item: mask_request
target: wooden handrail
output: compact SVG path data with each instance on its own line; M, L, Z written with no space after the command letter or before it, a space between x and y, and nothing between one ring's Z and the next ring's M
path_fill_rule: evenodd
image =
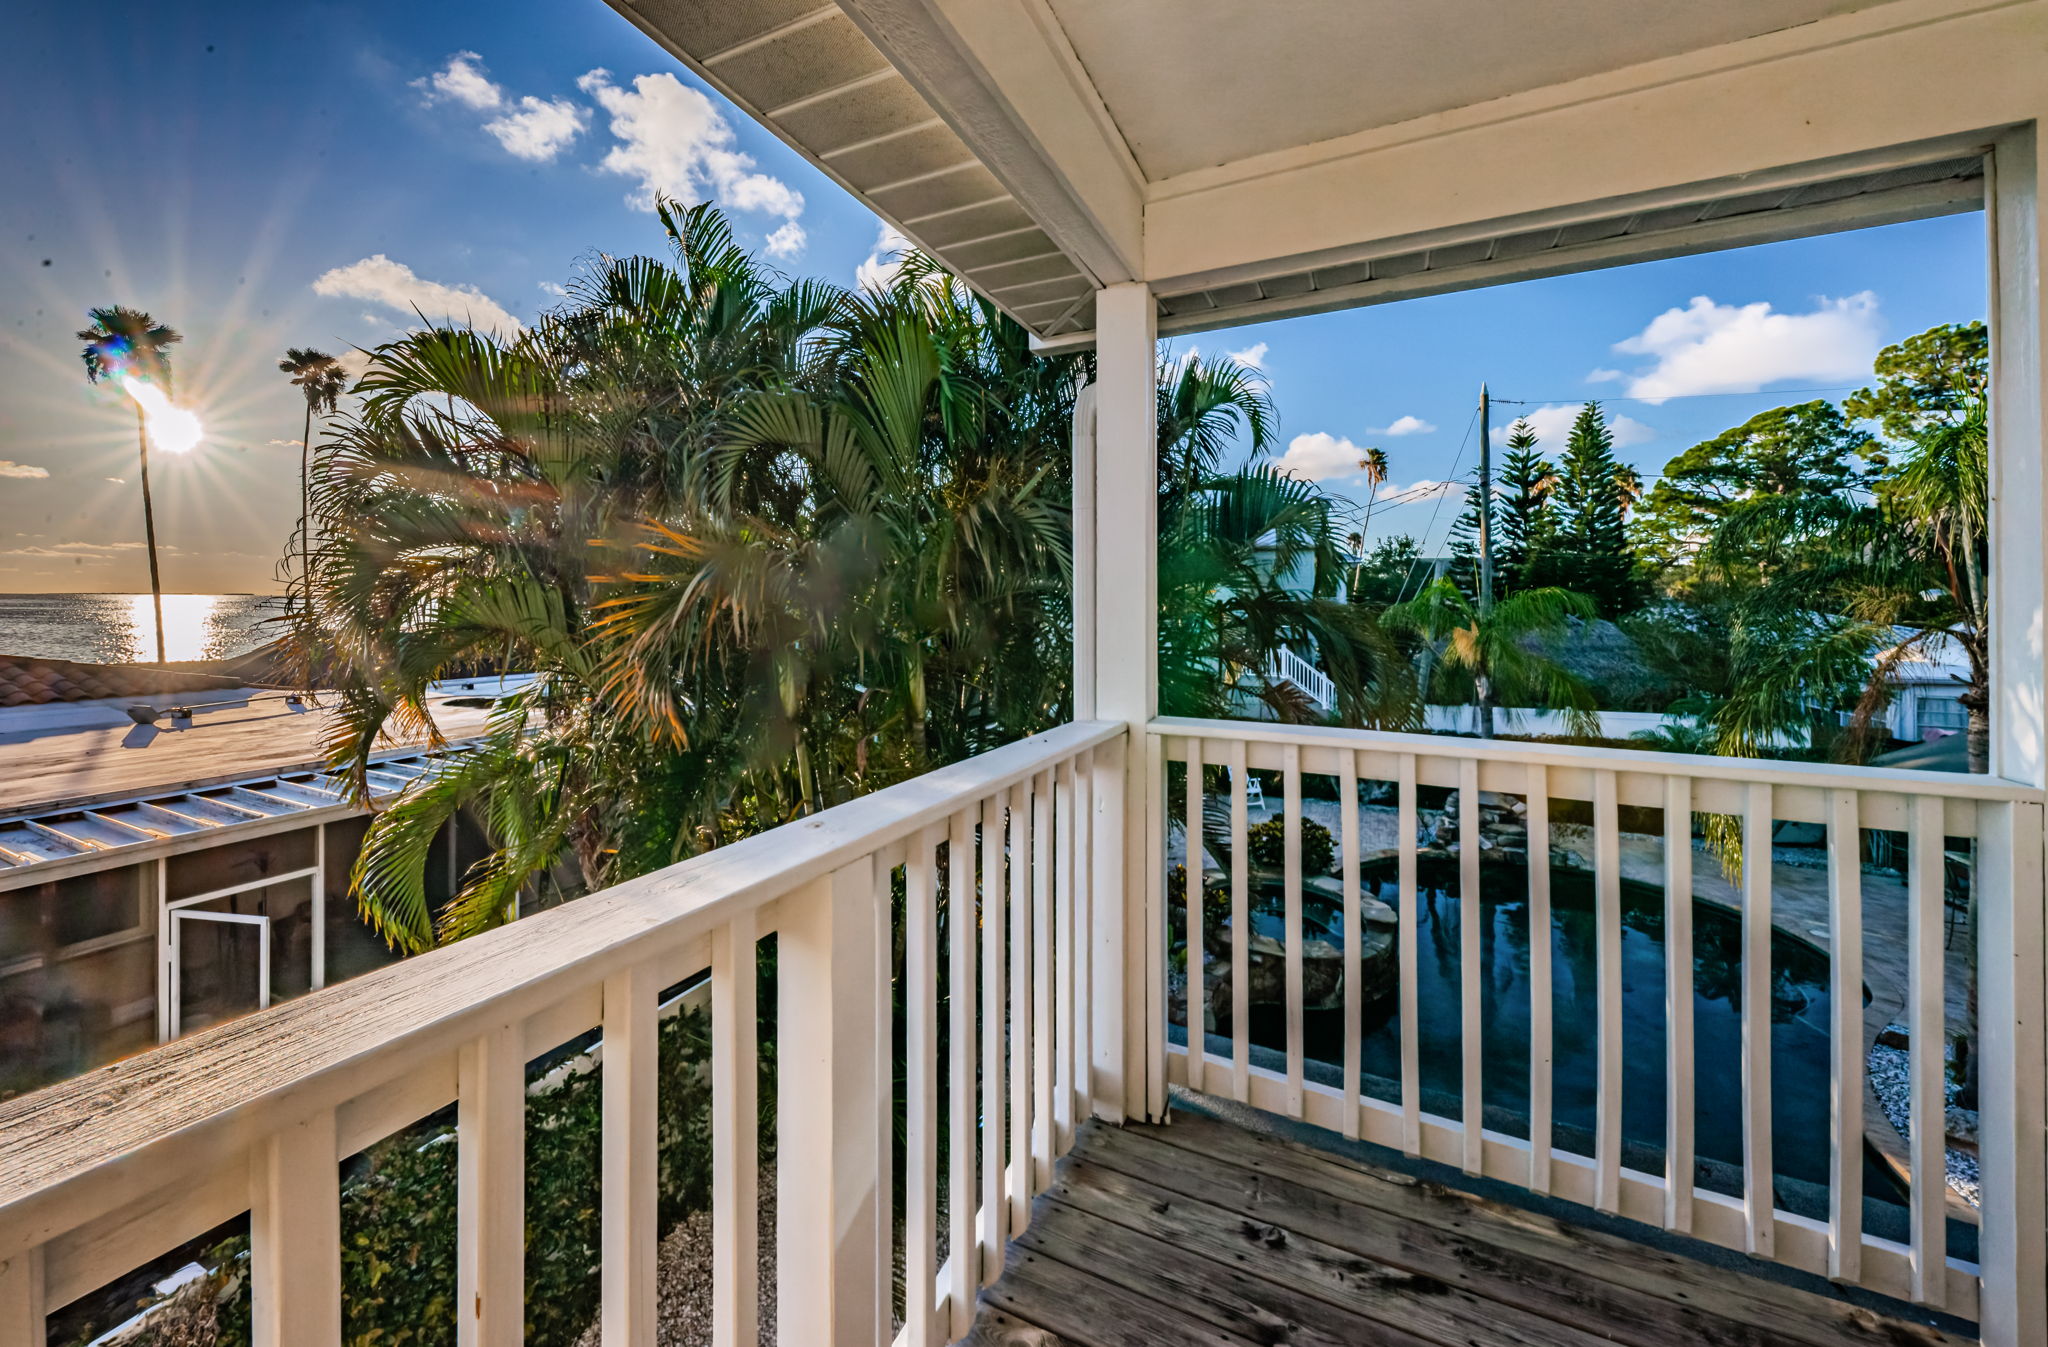
M0 1264L187 1174L202 1172L312 1113L335 1109L490 1031L707 935L736 912L761 905L939 823L961 808L1027 781L1046 768L1122 736L1122 722L1083 722L1057 728L486 933L0 1104Z

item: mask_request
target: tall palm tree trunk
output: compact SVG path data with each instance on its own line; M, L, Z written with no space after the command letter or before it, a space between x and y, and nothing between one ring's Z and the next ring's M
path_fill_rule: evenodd
M1489 740L1495 737L1495 698L1490 677L1482 675L1475 680L1477 707L1477 731L1480 738Z
M309 481L310 431L312 404L309 399L306 406L301 443L301 508L297 529L299 553L300 581L303 588L301 598L310 611L309 561L310 543L308 532L310 513Z
M138 402L136 409L140 463L140 478L145 514L145 531L152 593L155 633L156 659L159 664L166 662L164 628L161 600L162 595L149 473L146 424L142 408Z

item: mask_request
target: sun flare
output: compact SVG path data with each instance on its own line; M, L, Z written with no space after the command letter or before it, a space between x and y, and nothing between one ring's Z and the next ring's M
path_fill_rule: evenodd
M203 427L197 415L190 410L173 405L162 390L147 380L123 377L121 383L126 392L141 408L150 444L164 453L185 454L196 448L203 438Z

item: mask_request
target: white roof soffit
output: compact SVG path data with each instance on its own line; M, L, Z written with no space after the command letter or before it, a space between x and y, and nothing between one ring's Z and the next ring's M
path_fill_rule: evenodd
M1651 201L1602 203L1546 218L1496 221L1423 239L1388 240L1260 276L1202 285L1158 287L1160 335L1185 334L1296 315L1323 312L1518 281L1978 210L1985 200L1985 147L1952 144L1902 151L1888 162L1825 165L1657 194ZM1093 343L1093 332L1077 332L1040 340L1041 349L1060 349Z
M1092 257L1078 259L1052 240L1041 220L1072 240L1094 232L1017 126L991 103L977 109L976 151L883 54L847 10L918 10L902 0L849 0L847 7L818 0L608 0L618 10L706 81L1037 336L1093 328L1093 293L1102 280L1128 279L1131 271L1106 244ZM898 33L914 27L919 16L887 13L879 20ZM974 83L963 66L956 94Z

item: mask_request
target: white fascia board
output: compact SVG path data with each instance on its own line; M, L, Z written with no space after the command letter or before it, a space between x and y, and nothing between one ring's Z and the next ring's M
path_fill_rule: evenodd
M2048 4L2041 0L1903 0L1878 8L1155 183L1147 194L1145 273L1162 290L1203 288L1379 251L1391 240L1430 240L1502 221L1611 213L1612 203L1781 171L1781 166L1871 157L1899 145L1973 137L1988 145L1995 131L2035 120L2048 110Z
M841 6L1059 246L1105 285L1135 278L1143 271L1143 181L1133 158L1043 0L841 0Z

